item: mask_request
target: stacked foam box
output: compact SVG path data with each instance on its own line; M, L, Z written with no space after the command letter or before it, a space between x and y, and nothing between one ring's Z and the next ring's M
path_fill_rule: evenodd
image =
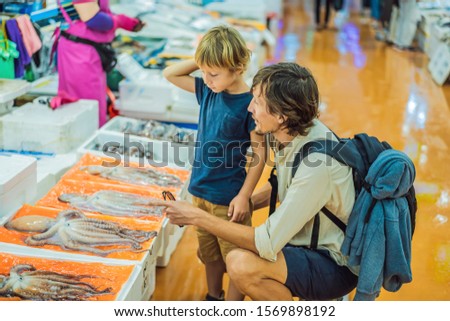
M126 280L115 294L115 300L124 301L133 301L142 300L142 292L146 282L143 277L142 266L136 265L134 261L101 258L84 255L73 255L52 251L32 248L3 243L0 243L1 250L0 253L0 262L3 257L7 257L9 261L17 261L23 264L27 263L33 265L33 261L38 261L52 267L50 271L59 273L58 266L62 264L71 264L85 267L94 266L99 270L103 267L115 269L113 267L124 268L131 271L127 276L115 275L118 277L122 277ZM109 274L105 281L106 283L101 287L106 289L108 281L114 281L114 275ZM78 271L73 271L67 270L63 273L78 275ZM7 274L5 269L1 274ZM89 282L87 278L84 282Z
M45 104L39 103L39 98L32 103L29 103L19 108L15 108L8 114L2 117L3 128L4 148L8 150L28 151L48 153L67 153L77 148L90 136L94 133L98 126L98 102L93 100L80 100L74 103L64 105L54 111Z
M80 156L88 153L99 156L106 157L111 157L118 160L126 162L136 162L142 165L152 165L156 167L160 167L167 166L175 168L189 168L190 164L189 158L193 155L188 146L173 146L165 142L151 140L143 138L130 136L113 132L98 131L77 150ZM125 155L115 152L108 152L103 150L109 146L127 149L133 148L140 153L144 153L142 157L136 156L131 156L125 152ZM147 153L151 154L150 159L146 157Z
M26 93L29 89L30 85L27 81L23 80L0 79L0 116L9 113L12 109L15 98ZM0 149L4 148L3 147L3 139L2 122L0 117Z
M149 72L147 77L143 81L139 81L122 80L119 84L120 101L118 102L117 107L121 115L136 118L189 123L198 123L199 111L198 104L194 95L182 93L177 88L162 77L161 73Z
M0 156L0 225L3 225L5 221L19 209L24 203L33 201L36 193L37 172L36 165L36 161L34 158L15 155L11 156Z
M169 263L171 257L183 235L185 231L186 227L181 227L171 224L166 217L163 222L161 233L161 244L159 252L158 252L156 265L159 267L166 267Z
M153 158L155 162L166 163L171 166L185 168L189 168L193 161L194 153L194 143L190 144L186 144L173 142L140 136L133 134L124 133L124 128L131 127L137 127L138 124L142 124L147 121L119 116L112 119L100 129L100 132L93 136L90 141L86 142L82 147L90 151L95 144L101 144L103 147L106 142L114 142L120 138L121 145L130 147L136 142L135 147L141 148L143 152L149 152L153 154ZM183 132L193 136L192 141L195 142L195 138L197 134L196 130L179 127Z

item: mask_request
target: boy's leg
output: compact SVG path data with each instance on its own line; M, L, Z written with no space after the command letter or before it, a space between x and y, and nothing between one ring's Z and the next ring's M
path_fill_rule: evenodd
M197 234L199 245L197 255L205 266L205 271L209 297L220 299L223 289L223 276L225 272L225 264L221 255L217 237L202 229L197 228ZM213 205L205 200L193 196L193 204L209 213L213 214Z
M226 271L225 264L221 257L220 259L212 262L208 262L204 263L205 267L208 292L209 296L220 300L222 295L223 287L223 276Z
M244 299L245 295L241 293L234 283L230 277L230 280L226 298L227 301L241 301ZM218 238L218 240L223 259L224 261L229 252L237 247L233 244L222 239ZM215 212L220 214L219 215L227 217L228 207L222 208L217 208ZM239 223L247 226L251 226L252 222L251 221L251 214L245 218L243 222ZM250 213L254 212L253 211L253 205L250 201Z
M228 254L226 262L228 274L236 287L239 291L247 295L253 300L280 300L287 301L292 300L292 295L290 291L284 284L287 277L287 268L283 253L279 253L276 262L271 262L263 259L254 253L247 250L239 249L235 249Z

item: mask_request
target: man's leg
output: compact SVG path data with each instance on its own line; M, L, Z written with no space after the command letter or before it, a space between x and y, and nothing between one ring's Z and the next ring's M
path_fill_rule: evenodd
M233 282L230 277L229 284L229 285L226 297L226 301L240 301L244 300L245 296L246 295L242 294L240 290L235 286L234 282Z
M242 293L249 296L253 300L292 300L292 295L290 291L284 284L287 277L287 268L283 253L279 253L276 262L270 262L261 258L257 255L247 250L239 249L235 249L228 254L226 260L227 271L236 288Z

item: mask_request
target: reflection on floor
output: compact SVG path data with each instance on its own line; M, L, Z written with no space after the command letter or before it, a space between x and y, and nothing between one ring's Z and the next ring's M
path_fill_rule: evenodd
M396 148L405 152L413 159L417 171L416 186L419 204L412 256L413 282L403 286L398 293L382 292L378 300L450 300L450 204L450 149L450 88L448 84L443 87L436 86L427 70L428 59L423 52L399 52L381 42L377 42L369 25L361 23L356 15L338 31L330 29L315 33L309 14L301 5L288 5L297 1L288 1L285 10L284 26L272 61L295 61L311 70L318 83L321 94L321 119L341 137L347 137L360 132L367 132L389 142ZM167 268L157 268L156 289L152 300L202 300L207 291L203 267L196 257L197 240L193 228L188 228ZM260 211L254 214L254 225L260 224L266 216L266 211ZM269 172L267 167L259 184L266 182Z

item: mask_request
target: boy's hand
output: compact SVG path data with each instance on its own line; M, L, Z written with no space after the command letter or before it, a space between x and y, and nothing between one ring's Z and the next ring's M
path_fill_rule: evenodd
M249 216L250 214L250 206L249 199L246 197L238 194L230 203L228 211L228 216L231 217L230 222L242 222L248 214Z

